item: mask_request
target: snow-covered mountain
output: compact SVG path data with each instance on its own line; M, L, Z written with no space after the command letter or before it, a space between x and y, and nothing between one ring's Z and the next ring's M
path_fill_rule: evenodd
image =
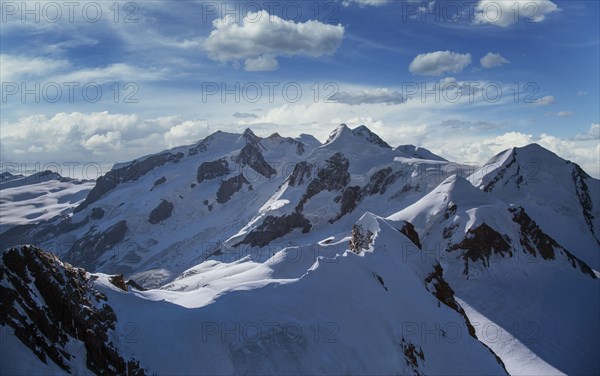
M600 183L573 164L536 145L504 151L477 170L448 161L422 148L409 145L393 148L363 125L353 130L341 124L323 144L310 135L257 137L250 129L241 134L217 132L197 143L118 164L61 215L13 227L1 234L4 245L31 243L39 247L3 247L0 282L3 291L1 327L7 334L7 355L30 360L24 363L2 363L2 373L114 373L163 374L558 374L598 373L600 295L598 225L600 213ZM89 324L103 327L101 338L92 344L76 328L90 315L100 318ZM65 317L59 306L88 306L89 310ZM79 301L51 291L77 289ZM6 203L7 207L19 205L19 196ZM64 322L53 330L47 320ZM52 275L38 281L37 274Z

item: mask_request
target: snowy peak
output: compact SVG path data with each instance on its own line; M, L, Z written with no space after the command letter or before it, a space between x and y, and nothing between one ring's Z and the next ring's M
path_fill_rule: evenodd
M261 138L256 135L250 128L246 128L241 137L242 139L246 141L247 144L251 144L255 146L260 146Z
M369 142L375 144L384 148L392 148L377 135L371 131L364 125L362 125L351 131L355 136L363 138Z
M19 175L13 175L9 173L5 173L6 175L3 174L2 180L0 180L0 189L5 189L24 186L46 182L54 180L65 182L72 181L72 179L62 177L61 175L55 172L49 170L45 170L27 176Z
M362 125L352 130L345 124L341 124L340 126L330 133L325 145L333 145L356 144L357 141L366 141L371 144L384 148L391 149L391 147L378 136L367 128L366 126Z
M600 241L600 180L592 178L577 165L562 158L537 144L533 144L518 148L512 148L498 154L489 160L484 166L468 178L473 184L485 192L489 192L507 203L523 206L547 233L552 234L565 247L578 252L578 256L596 268L600 267L600 254L596 251Z
M394 150L399 152L405 156L409 158L414 158L428 160L440 161L447 162L447 160L433 153L427 149L421 147L417 147L413 145L400 145Z

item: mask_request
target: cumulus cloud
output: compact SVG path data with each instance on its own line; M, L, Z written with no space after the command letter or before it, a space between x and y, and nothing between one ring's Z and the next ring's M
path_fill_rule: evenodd
M509 61L498 53L494 53L490 52L480 59L481 66L484 68L492 68L501 66L510 63Z
M508 1L488 0L480 0L475 7L474 20L476 24L491 24L502 27L507 27L519 21L530 22L541 22L545 19L547 15L560 10L556 4L549 0L512 0Z
M208 133L209 129L207 121L186 121L173 126L165 133L164 138L170 148L182 145L189 144L198 140Z
M109 131L103 134L95 134L90 137L82 142L82 146L91 151L95 155L101 155L106 153L111 150L118 149L122 147L121 140L121 135L120 131Z
M234 17L228 16L213 21L213 29L208 37L204 42L204 48L211 59L220 62L235 62L244 61L246 70L272 70L277 68L276 56L290 56L301 55L315 57L333 54L339 47L343 39L345 30L342 25L329 25L313 20L301 23L285 20L275 15L271 15L265 10L257 12L249 12L239 23Z
M254 59L245 59L245 71L272 71L278 69L278 62L273 56L269 55L264 55L258 57Z
M2 122L2 140L1 159L5 161L16 160L62 160L66 158L77 161L89 161L110 159L114 162L128 160L176 146L192 143L210 133L208 124L201 120L185 120L177 116L164 117L152 119L145 119L137 115L116 114L105 112L88 113L59 113L50 117L43 115L32 115L13 122Z
M364 90L353 92L345 92L341 91L334 94L329 99L339 103L354 105L367 104L401 104L406 102L406 98L400 93L396 91L384 88L380 88L372 90Z
M536 100L533 104L537 106L543 106L551 104L556 102L555 97L553 96L545 96L541 98Z
M575 140L580 141L600 141L600 124L592 124L589 129L587 133L579 134L575 136Z
M471 55L468 53L464 54L448 51L438 51L429 53L421 54L416 56L409 66L409 70L412 74L435 76L439 76L448 73L458 73L460 72L471 63Z

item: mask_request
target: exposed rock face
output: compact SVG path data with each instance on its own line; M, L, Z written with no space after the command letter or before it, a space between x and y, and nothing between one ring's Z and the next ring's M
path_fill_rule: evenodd
M115 286L121 289L121 290L128 291L126 282L125 282L123 274L118 274L120 275L116 275L109 278L109 281Z
M158 206L151 211L149 217L148 221L152 224L157 224L171 217L174 207L172 203L164 199L162 199Z
M279 238L298 228L302 229L303 234L310 231L311 225L309 221L300 213L292 213L292 214L279 217L270 216L266 217L262 224L254 230L246 235L246 237L239 244L247 244L260 247L268 245L273 240Z
M444 270L437 261L434 266L434 269L424 280L427 290L431 292L440 302L452 309L462 316L468 329L469 335L477 340L476 331L469 319L464 310L456 300L454 291L449 284L443 277ZM481 342L490 352L508 375L505 365L501 358L482 342Z
M352 234L349 245L349 249L355 253L360 254L363 250L367 250L373 244L374 234L369 230L365 231L361 224L355 224L352 229Z
M424 280L427 290L431 292L439 301L459 313L465 320L469 333L473 337L477 339L475 329L469 320L464 310L456 300L454 291L448 283L443 277L443 269L440 264L436 262L434 269Z
M296 208L296 211L301 212L303 209L305 203L311 198L322 191L333 191L340 190L347 186L350 181L350 174L348 173L349 163L348 159L343 154L338 152L328 159L324 168L320 169L317 174L317 177L310 182L306 192L302 197Z
M242 174L239 175L222 182L217 192L217 202L221 204L225 203L237 192L241 190L244 184L251 185Z
M267 178L271 178L272 176L276 175L276 170L265 161L263 156L258 146L254 143L247 143L236 158L235 156L235 162L243 166L248 166L250 167L263 176Z
M162 177L155 181L151 190L152 190L158 186L165 183L167 179L166 178L164 175L163 177Z
M304 161L303 161L296 164L292 173L288 179L288 184L293 187L301 185L307 182L311 178L312 174L312 169L313 171L312 165Z
M336 202L340 202L340 213L335 217L329 220L330 224L341 218L345 215L353 211L360 202L366 197L384 193L391 184L395 183L397 179L403 176L403 171L398 171L393 173L391 168L389 167L374 173L371 177L369 182L364 187L354 186L345 188L341 196L336 197Z
M117 318L112 308L108 305L106 296L95 290L85 270L76 268L62 262L52 255L32 246L23 246L10 249L3 253L0 268L0 325L12 327L16 337L34 353L44 364L50 359L67 372L71 372L70 363L72 357L65 348L71 340L78 340L84 343L86 354L86 365L89 370L98 375L142 375L146 373L134 359L123 359L114 343L112 331L116 330Z
M226 159L220 159L215 161L209 162L205 162L200 165L197 172L197 180L199 184L205 181L215 179L215 178L227 175L229 172L229 164Z
M594 220L595 218L592 214L593 204L586 181L591 177L576 164L573 165L572 177L580 204L582 208L583 216L590 231L600 246L600 235L594 227Z
M343 194L337 197L334 201L340 203L340 213L335 217L329 220L330 224L334 222L348 213L355 209L357 205L362 199L362 192L360 186L351 186L344 189Z
M422 246L418 235L413 224L407 221L403 221L404 225L398 230L403 234L409 239L420 249L422 249Z
M489 259L492 254L498 254L504 257L503 255L512 256L510 241L506 236L499 233L484 223L477 227L469 229L465 238L460 243L449 246L449 251L460 250L464 250L463 258L465 265L464 274L468 276L468 267L469 261L473 262L480 261L486 266L489 266Z
M104 217L105 211L101 208L97 208L97 207L92 209L90 217L91 219L96 220L102 219Z
M513 214L513 221L520 225L520 241L522 248L536 258L538 253L545 260L552 260L556 259L556 252L565 255L574 268L578 268L584 273L595 279L597 278L593 271L586 263L579 259L560 245L552 238L543 232L536 223L528 216L523 208L512 208L508 210Z
M111 170L106 174L98 178L94 187L89 193L85 200L74 210L75 213L80 212L91 204L95 202L119 184L131 181L135 181L149 172L156 167L169 163L177 163L184 157L183 153L173 154L169 152L164 153L152 156L140 161L136 160L126 166L116 169Z
M421 347L419 345L419 350L417 350L416 346L409 341L407 341L402 337L400 344L403 353L405 358L406 365L411 368L414 376L419 376L423 375L419 370L420 367L424 366L425 358L424 353Z
M70 249L67 257L68 261L76 265L91 269L93 268L98 258L106 251L124 240L127 229L127 224L125 220L118 222L103 232L98 233L95 226L91 228L82 238L76 241Z

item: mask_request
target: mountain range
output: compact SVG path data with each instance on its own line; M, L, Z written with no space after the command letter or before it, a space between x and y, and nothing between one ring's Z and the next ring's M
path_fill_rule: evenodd
M341 124L323 144L311 135L259 137L249 129L240 134L217 132L196 143L121 163L94 182L68 179L49 171L26 177L4 173L0 180L2 259L0 269L2 348L1 374L373 374L528 374L600 374L597 356L600 351L600 183L578 166L535 144L503 151L478 168L452 162L414 145L391 146L365 126L351 129Z

